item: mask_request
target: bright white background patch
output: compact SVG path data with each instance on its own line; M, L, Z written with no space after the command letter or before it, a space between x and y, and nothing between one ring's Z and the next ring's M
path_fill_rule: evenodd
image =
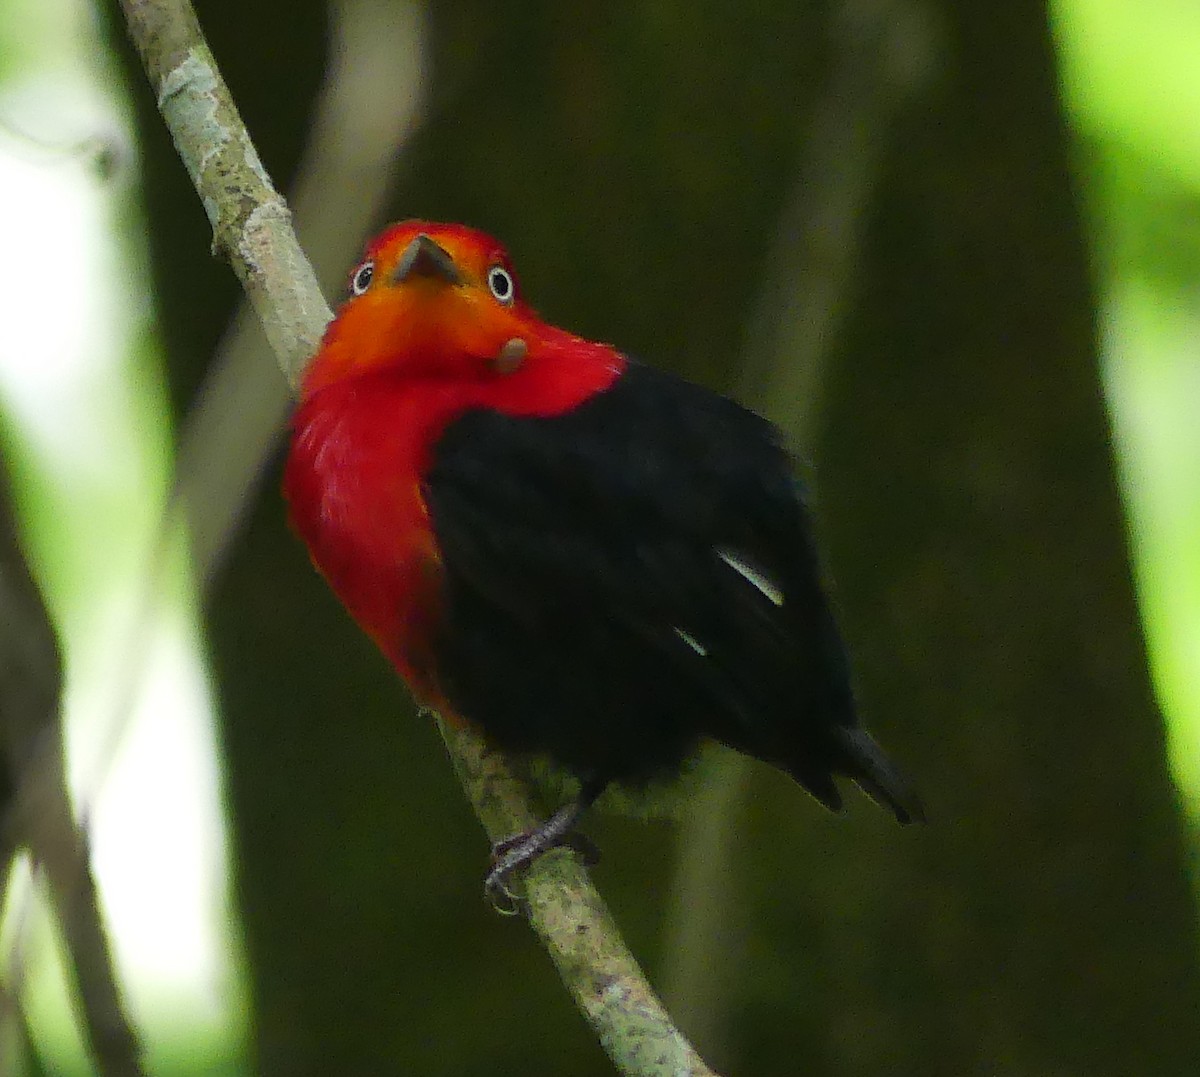
M116 235L138 235L127 160L115 180L102 178L91 154L70 149L89 140L130 146L126 124L96 58L104 55L90 5L80 0L6 0L0 7L0 37L11 63L0 96L0 281L0 397L22 448L16 486L26 543L65 644L68 764L77 811L88 820L102 901L133 1014L150 1047L149 1066L182 1033L201 1057L229 1055L241 1030L243 1009L226 895L226 849L220 810L210 699L189 585L179 556L159 584L162 610L139 641L132 628L143 616L144 578L169 469L165 397L151 347L149 287L137 249L117 243ZM52 933L28 872L15 873L2 942L23 948L25 999L35 1038L52 1072L86 1072Z

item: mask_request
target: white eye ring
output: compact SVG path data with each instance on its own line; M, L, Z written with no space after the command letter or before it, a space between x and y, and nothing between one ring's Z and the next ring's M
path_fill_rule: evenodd
M356 296L361 295L367 291L371 284L373 276L374 266L373 261L366 261L356 269L351 279L350 288L351 293Z
M515 297L515 284L511 274L501 266L493 266L487 271L487 282L491 292L498 302L506 306L511 305Z

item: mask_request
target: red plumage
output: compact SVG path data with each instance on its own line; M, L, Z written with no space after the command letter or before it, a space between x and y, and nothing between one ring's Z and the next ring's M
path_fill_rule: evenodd
M556 841L610 781L639 782L673 770L708 736L783 768L832 809L841 805L833 774L846 774L905 822L923 813L908 785L857 722L844 649L823 591L803 496L775 428L735 403L544 323L521 298L507 255L492 238L462 226L413 221L392 227L373 243L352 278L352 296L336 317L305 377L284 483L293 523L334 590L423 701L478 724L500 748L546 755L580 776L584 794L537 833L516 840L489 879L493 886Z
M424 703L445 708L428 647L438 618L441 565L422 486L433 446L449 424L472 408L491 408L513 415L552 415L567 411L612 382L625 366L615 350L580 339L541 323L520 300L501 310L446 309L446 297L435 292L408 303L398 299L390 312L349 306L329 325L321 349L306 373L284 480L294 526L307 543L315 563L358 622L384 652ZM377 277L392 270L408 244L424 231L461 259L512 270L502 249L486 236L466 227L415 221L392 226L368 247L363 265L374 263ZM507 341L520 338L531 348L524 362L510 374L497 373L488 365ZM445 330L457 318L457 332Z

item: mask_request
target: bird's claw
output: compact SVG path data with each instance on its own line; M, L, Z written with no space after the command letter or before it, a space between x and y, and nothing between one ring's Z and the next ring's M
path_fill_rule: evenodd
M491 856L492 865L485 879L484 888L485 899L501 915L514 916L527 911L528 905L524 895L514 890L510 884L514 876L526 869L543 854L554 849L569 849L580 857L585 867L591 867L600 861L599 848L586 836L576 831L571 831L547 845L538 831L519 833L492 845Z
M517 893L509 887L509 878L512 871L501 871L498 867L494 867L485 878L484 891L485 899L495 912L503 916L518 916L527 910L527 903L523 895Z
M528 857L524 857L515 867L525 867L543 853L559 848L570 849L580 857L585 867L593 867L600 862L600 849L590 838L578 831L570 831L558 840L544 847L531 849ZM530 833L524 832L499 841L493 844L491 851L492 864L496 865L510 853L527 844L533 846Z
M497 913L507 916L514 916L527 911L527 903L523 895L509 886L513 876L527 867L545 850L539 845L536 833L520 833L495 843L491 851L491 867L485 879L484 890L485 898Z

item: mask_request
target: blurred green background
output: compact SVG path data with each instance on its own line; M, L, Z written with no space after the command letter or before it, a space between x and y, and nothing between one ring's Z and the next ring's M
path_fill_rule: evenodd
M933 821L921 832L898 831L859 797L843 819L827 817L779 774L726 757L680 821L598 818L590 828L607 855L594 874L640 959L702 1054L724 1074L1193 1074L1200 1066L1195 810L1200 777L1200 188L1200 9L1185 0L1061 0L1046 7L937 0L841 0L819 3L410 3L397 0L200 0L196 9L268 169L293 199L300 233L334 302L363 237L386 220L412 215L469 221L508 244L528 294L549 319L739 396L781 423L805 457L869 724L919 782ZM487 849L435 736L311 570L285 524L276 475L285 392L225 265L210 257L208 225L126 44L116 6L77 0L4 0L0 28L0 402L22 536L66 646L68 760L130 1006L154 1074L600 1074L612 1071L525 926L496 918L479 899ZM14 871L0 934L6 991L0 1073L90 1073L40 877L23 860ZM162 538L161 519L175 467L193 522L188 540Z

